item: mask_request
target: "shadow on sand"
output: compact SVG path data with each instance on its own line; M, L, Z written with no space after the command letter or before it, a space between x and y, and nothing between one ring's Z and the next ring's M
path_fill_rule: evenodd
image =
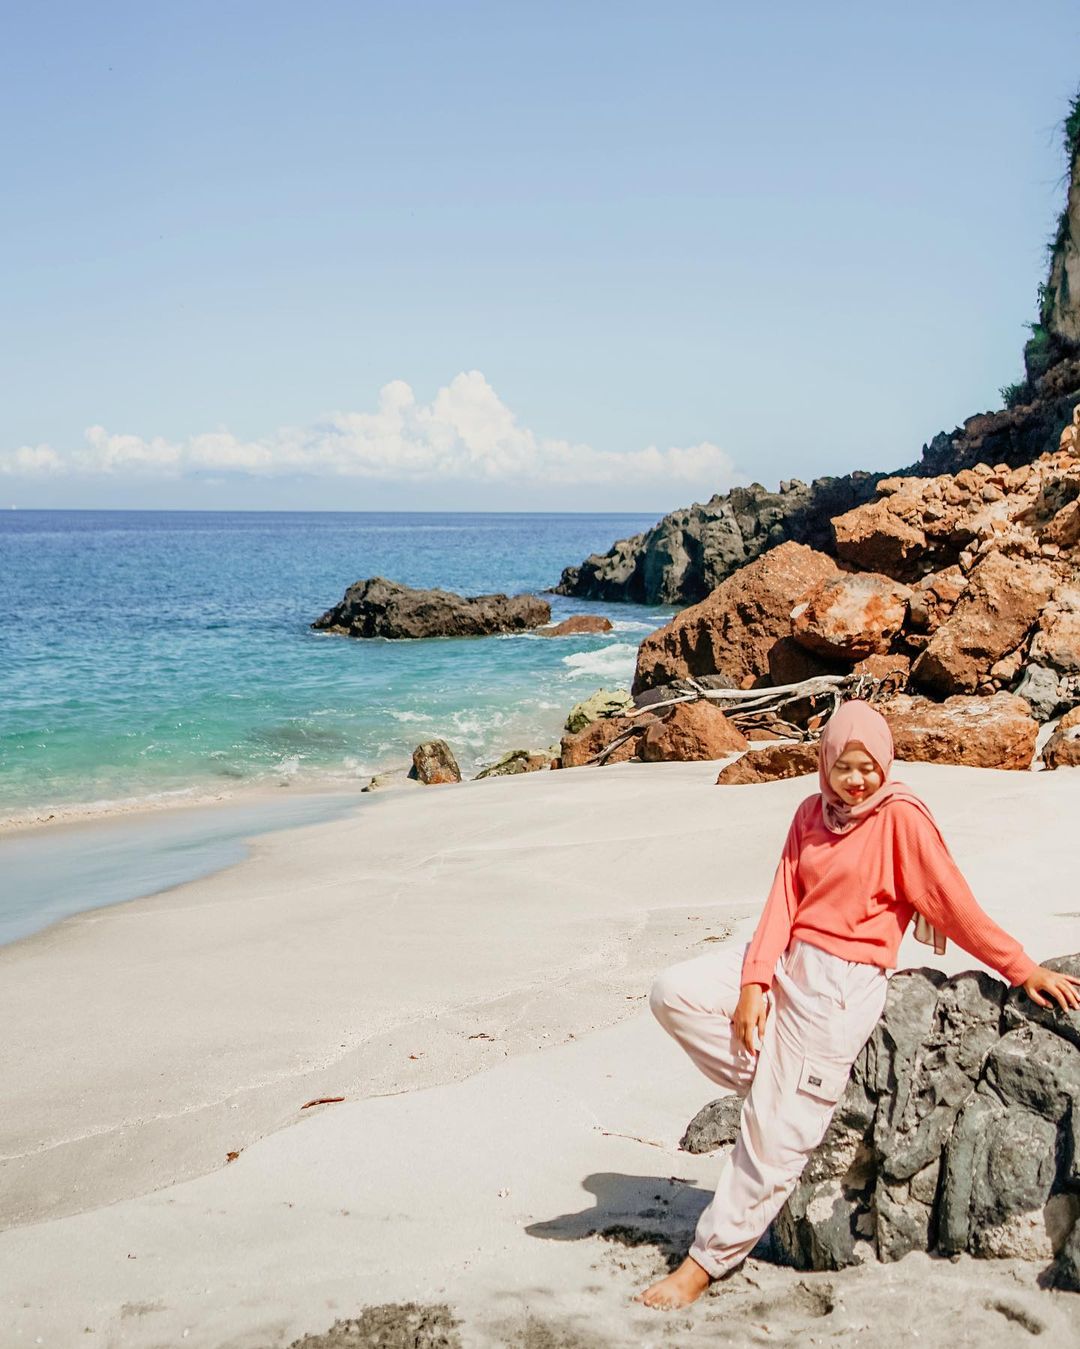
M548 1240L575 1241L597 1236L627 1246L653 1246L673 1265L678 1264L688 1249L698 1217L711 1198L711 1192L698 1187L693 1180L675 1176L663 1177L594 1172L583 1179L582 1188L594 1197L594 1204L577 1212L530 1224L525 1230L530 1236Z

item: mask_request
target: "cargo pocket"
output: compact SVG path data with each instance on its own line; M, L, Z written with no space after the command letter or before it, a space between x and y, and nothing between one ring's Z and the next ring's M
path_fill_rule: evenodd
M804 1057L798 1081L798 1090L820 1101L835 1104L843 1093L849 1078L850 1068L816 1058Z

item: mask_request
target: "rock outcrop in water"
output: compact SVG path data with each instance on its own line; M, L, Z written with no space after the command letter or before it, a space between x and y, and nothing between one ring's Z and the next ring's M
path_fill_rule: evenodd
M550 604L531 595L508 596L496 594L468 598L439 589L414 589L378 577L355 582L348 588L342 601L314 622L312 628L359 638L392 638L469 637L530 630L550 621Z

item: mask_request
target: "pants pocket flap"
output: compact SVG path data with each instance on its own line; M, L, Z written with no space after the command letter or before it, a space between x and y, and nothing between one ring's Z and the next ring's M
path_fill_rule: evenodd
M798 1089L821 1100L834 1103L840 1099L848 1080L850 1070L845 1067L815 1058L804 1057L802 1063L798 1084Z

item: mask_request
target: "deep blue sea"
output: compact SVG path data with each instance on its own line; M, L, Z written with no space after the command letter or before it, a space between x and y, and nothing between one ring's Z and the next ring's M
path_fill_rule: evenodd
M556 583L562 568L654 523L657 515L19 511L0 512L0 818L43 808L141 801L175 794L177 801L241 783L354 784L379 770L405 763L419 740L439 735L449 742L469 776L510 748L545 746L558 739L569 706L599 687L628 685L638 642L672 610L586 603L549 595L555 620L574 612L605 612L617 629L604 636L552 639L523 635L467 640L361 641L313 632L308 625L358 579L379 574L414 586L439 586L465 594L539 592Z

